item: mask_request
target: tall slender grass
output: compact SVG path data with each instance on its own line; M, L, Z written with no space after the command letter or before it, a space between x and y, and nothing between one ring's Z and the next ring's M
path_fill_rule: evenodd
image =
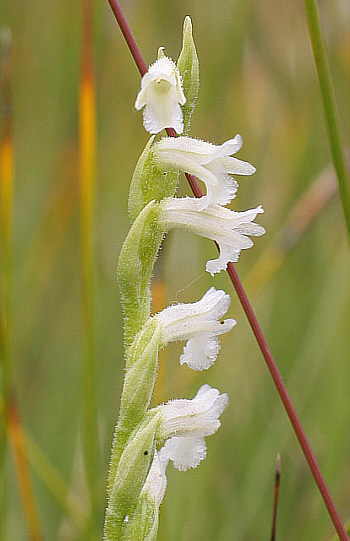
M13 122L12 77L12 38L10 28L5 26L0 28L0 48L2 108L2 130L0 142L0 214L1 218L0 237L1 254L0 325L1 390L0 403L1 424L0 459L0 469L3 473L7 464L6 456L7 442L9 440L13 463L28 531L28 535L31 541L41 541L42 537L36 500L33 489L29 468L26 446L23 437L23 433L17 401L17 393L14 376L12 343L13 327L12 307L13 261L13 211L14 189L14 155ZM6 496L7 489L5 479L3 475L1 500L0 523L4 524L8 504ZM5 529L0 525L0 536L6 535Z
M345 223L350 237L350 203L349 176L347 172L341 139L339 123L336 104L325 47L324 41L319 18L317 3L315 0L304 0L309 31L322 99L329 143L330 151L334 167L337 175L340 199L344 215Z
M92 23L92 4L90 0L82 0L82 40L81 71L79 105L79 139L80 161L80 236L83 336L83 423L82 432L83 448L87 478L90 493L91 511L92 517L95 517L96 494L100 457L97 403L96 400L96 387L97 373L96 368L94 300L94 216L96 161L96 122L95 87L93 61Z

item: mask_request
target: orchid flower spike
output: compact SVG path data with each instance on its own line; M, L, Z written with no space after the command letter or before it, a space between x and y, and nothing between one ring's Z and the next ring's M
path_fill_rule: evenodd
M166 170L173 169L193 174L206 184L206 195L196 201L199 211L211 204L228 205L234 197L238 188L238 182L230 175L252 175L256 169L250 164L232 157L231 155L239 151L243 143L241 136L237 135L232 139L228 140L220 146L188 137L164 138L154 145L153 150L155 162L158 168Z
M141 81L141 88L136 99L135 106L138 111L144 107L143 116L143 121L145 129L152 134L158 134L162 129L169 128L174 128L177 133L181 134L184 128L182 111L181 106L185 104L186 98L183 91L180 73L174 62L169 58L165 56L161 56L155 63L150 66L148 71L143 77Z
M212 275L226 269L228 262L234 262L238 261L241 250L253 247L253 241L246 235L259 236L265 233L264 227L252 222L258 214L264 212L261 206L242 212L236 212L218 205L211 205L206 209L199 211L195 199L188 197L184 198L166 198L160 204L161 208L160 221L166 231L175 228L182 228L216 241L220 249L219 258L206 262L206 271Z
M154 317L161 323L162 327L161 338L164 345L175 340L188 340L180 357L180 365L186 363L189 367L195 370L199 370L208 369L215 361L220 349L220 344L218 336L231 330L236 323L234 319L221 320L222 316L226 313L230 305L230 296L221 290L217 290L212 286L200 300L194 303L182 304L178 304L168 307Z
M166 440L164 445L160 452L163 463L168 459L172 461L175 468L182 471L197 467L206 456L206 443L204 438L215 433L221 425L219 418L228 404L228 397L226 393L220 395L219 391L204 384L192 400L182 399L172 400L154 409L160 413L161 420L158 435L158 439Z

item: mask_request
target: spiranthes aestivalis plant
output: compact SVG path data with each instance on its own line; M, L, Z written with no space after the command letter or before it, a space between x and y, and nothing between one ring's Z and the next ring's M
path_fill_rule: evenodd
M222 319L230 304L229 294L211 287L199 301L186 304L175 304L152 316L150 306L150 280L159 249L166 233L175 228L181 228L216 241L220 249L219 258L206 262L206 271L213 275L227 267L228 263L237 261L241 251L254 245L250 237L264 234L264 228L253 221L263 210L261 206L241 212L233 211L226 207L235 196L239 185L232 175L250 175L256 171L253 166L232 156L243 146L240 134L218 146L187 135L199 85L199 65L192 33L191 19L187 17L184 23L183 46L177 63L164 55L163 48L159 49L158 58L143 77L135 105L136 109L143 109L143 123L146 130L152 135L138 161L132 179L129 197L129 209L132 225L121 249L117 274L124 314L125 376L118 419L113 440L108 485L108 503L105 517L104 540L152 541L157 538L159 510L167 486L166 469L170 460L176 469L184 471L198 466L207 454L206 437L215 433L220 426L220 417L228 403L228 395L204 384L193 399L176 399L150 409L150 403L157 374L159 349L170 342L179 340L186 342L179 362L195 370L207 370L216 361L220 348L219 336L231 330L236 322L232 319ZM201 198L175 198L179 172L191 173L204 183L207 193ZM169 138L159 133L168 128L175 130L179 137Z

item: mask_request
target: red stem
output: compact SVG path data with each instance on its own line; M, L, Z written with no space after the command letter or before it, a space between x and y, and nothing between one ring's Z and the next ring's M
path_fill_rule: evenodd
M339 514L320 469L288 393L279 371L248 298L233 263L229 263L227 267L227 271L243 308L271 375L293 428L302 450L328 511L330 517L337 533L341 541L348 541L348 536ZM147 67L117 0L108 0L133 57L142 77L147 70ZM186 176L195 197L202 197L203 194L197 181L193 175L186 173ZM176 132L172 129L167 129L167 134L172 137L177 137Z
M142 77L146 73L148 68L139 49L135 39L133 35L122 10L117 0L108 0L111 8L130 51L133 57L137 67Z

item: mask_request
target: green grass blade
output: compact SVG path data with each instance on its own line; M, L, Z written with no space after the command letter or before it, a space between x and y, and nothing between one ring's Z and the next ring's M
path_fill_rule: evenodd
M348 234L350 237L350 206L348 178L342 147L336 104L330 74L326 53L324 41L321 29L316 0L304 0L308 26L319 83L321 93L325 116L327 132L332 160L337 175L340 199L344 214Z

